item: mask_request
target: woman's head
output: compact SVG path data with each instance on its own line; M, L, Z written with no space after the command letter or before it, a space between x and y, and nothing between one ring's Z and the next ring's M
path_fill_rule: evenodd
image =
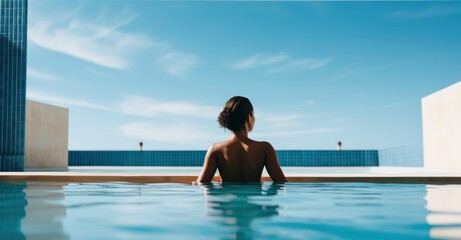
M248 98L243 97L239 96L235 96L228 100L225 105L222 111L218 117L218 121L221 127L223 127L235 132L236 131L244 130L247 125L247 123L253 115L253 107L251 103ZM250 131L252 129L245 129Z

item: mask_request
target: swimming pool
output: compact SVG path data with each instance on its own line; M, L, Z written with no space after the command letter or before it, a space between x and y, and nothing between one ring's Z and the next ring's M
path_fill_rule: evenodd
M270 183L238 185L234 184L220 184L200 185L173 183L141 184L113 183L0 182L0 236L4 239L159 239L432 239L461 237L461 185L389 184L357 183L297 183L275 184Z

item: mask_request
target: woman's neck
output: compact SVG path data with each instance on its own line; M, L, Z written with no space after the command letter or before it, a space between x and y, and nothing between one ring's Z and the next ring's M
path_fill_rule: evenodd
M238 140L241 141L248 140L248 131L242 130L238 131L234 131L233 134L233 138Z

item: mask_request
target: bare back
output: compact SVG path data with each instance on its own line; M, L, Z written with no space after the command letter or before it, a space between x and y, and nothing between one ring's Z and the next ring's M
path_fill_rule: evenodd
M280 182L285 182L286 179L278 163L274 148L268 142L258 142L247 138L243 141L234 138L224 142L216 143L211 146L205 158L204 168L197 181L202 182L211 180L217 168L218 169L222 180L226 182L256 182L260 181L263 169L266 165L267 170L273 181Z
M251 140L245 142L230 140L225 142L217 144L217 152L216 156L217 160L217 166L223 181L251 181L253 182L260 181L261 176L265 163L265 144Z

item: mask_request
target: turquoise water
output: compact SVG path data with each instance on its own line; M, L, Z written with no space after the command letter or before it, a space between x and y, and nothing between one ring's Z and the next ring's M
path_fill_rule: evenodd
M359 183L296 183L276 184L268 183L241 185L229 184L221 185L217 183L199 186L188 184L169 183L160 184L94 183L0 182L0 239L221 239L420 239L461 238L461 185L383 184Z

